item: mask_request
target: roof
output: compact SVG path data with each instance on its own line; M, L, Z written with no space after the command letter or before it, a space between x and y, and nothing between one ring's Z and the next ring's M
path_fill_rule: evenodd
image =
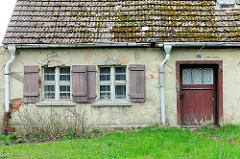
M141 43L148 42L148 38L158 38L160 42L240 42L240 10L215 10L216 0L17 0L16 5L6 32L3 44L59 44L82 43L104 43L127 42L137 42Z

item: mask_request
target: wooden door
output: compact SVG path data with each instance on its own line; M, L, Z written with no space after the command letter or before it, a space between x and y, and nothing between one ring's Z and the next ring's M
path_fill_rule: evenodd
M182 125L190 126L203 125L216 125L216 98L216 69L208 65L189 65L181 68L181 89L180 93L181 107L181 121Z

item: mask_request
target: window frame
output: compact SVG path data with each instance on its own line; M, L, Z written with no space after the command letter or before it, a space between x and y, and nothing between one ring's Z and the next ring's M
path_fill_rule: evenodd
M72 83L71 78L71 67L69 66L65 66L63 67L41 67L43 68L42 75L43 82L42 87L42 101L71 101L72 99L72 95L71 97L72 92L71 83ZM54 85L55 87L55 99L49 99L45 98L45 94L44 87L46 85ZM61 99L60 96L60 87L61 85L66 86L66 85L68 86L69 85L70 86L70 90L69 92L70 94L69 99ZM55 72L54 77L55 75L55 80L53 81L45 81L45 77L44 79L45 73L45 68L54 68ZM60 81L60 68L69 68L69 72L70 80L68 81ZM63 75L66 75L64 72Z
M125 101L129 100L127 95L128 93L128 84L127 80L128 76L127 66L123 65L102 65L98 66L98 72L99 72L97 76L98 77L97 90L97 100L100 101ZM115 98L115 86L118 85L125 85L126 97L123 99L119 99ZM110 99L101 99L100 94L101 93L100 88L101 85L110 85ZM110 81L100 81L100 77L101 73L100 72L100 68L103 68L106 67L110 68ZM124 80L119 80L121 81L115 80L115 68L117 67L121 67L125 68L125 75L126 79ZM119 74L118 72L117 74Z

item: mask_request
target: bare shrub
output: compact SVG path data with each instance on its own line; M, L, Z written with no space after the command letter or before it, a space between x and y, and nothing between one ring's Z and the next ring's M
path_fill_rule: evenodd
M67 109L62 113L60 113L55 110L51 109L51 111L49 112L37 110L31 111L26 108L23 108L22 110L18 112L14 112L12 123L16 128L16 133L20 136L32 135L37 136L46 135L51 138L54 138L55 134L61 133L65 133L66 131L70 129L78 131L78 132L83 131L87 129L86 120L87 120L86 116L86 112L85 110L79 111L75 108L71 108Z

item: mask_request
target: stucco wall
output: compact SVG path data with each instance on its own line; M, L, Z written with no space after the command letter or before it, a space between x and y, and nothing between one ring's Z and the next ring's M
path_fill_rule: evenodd
M0 128L2 127L2 123L4 112L4 101L5 103L4 99L5 95L4 92L5 87L4 72L5 65L10 58L10 56L7 50L2 47L0 47Z
M224 49L220 49L214 48L216 49L202 49L201 51L198 49L173 49L171 53L171 59L165 67L165 71L167 74L165 78L166 82L166 95L167 105L169 105L169 108L167 108L167 116L170 124L174 124L173 122L177 121L171 117L176 117L176 77L176 61L187 60L223 60L223 116L224 124L240 124L240 108L239 110L240 102L240 49L232 48Z
M91 106L91 104L82 104L78 103L75 107L55 106L54 105L50 106L41 107L34 104L25 104L23 103L19 110L13 113L13 117L12 121L14 121L21 116L25 116L26 112L36 117L38 113L43 115L53 111L59 114L64 118L58 119L65 121L64 117L68 117L73 115L69 112L74 111L85 114L86 121L86 125L97 127L110 127L119 126L123 127L142 126L150 125L160 122L159 91L159 62L163 57L163 50L159 49L116 49L94 49L49 49L36 50L31 49L17 50L17 55L15 61L11 66L10 91L10 99L13 100L18 99L23 97L23 72L24 66L31 65L37 65L42 66L48 64L48 66L59 66L86 65L105 65L107 61L116 60L120 61L122 65L137 64L145 64L146 68L146 103L133 103L132 106L109 106L99 107ZM11 124L15 126L15 123ZM128 80L128 73L127 78Z
M10 68L11 73L10 84L10 100L22 99L23 95L23 67L29 65L39 65L40 67L46 64L49 66L60 66L64 65L68 66L80 64L81 65L87 64L92 65L105 65L106 60L119 60L123 65L136 64L145 64L146 68L146 103L133 103L132 106L116 106L94 107L89 104L78 104L73 107L63 107L50 106L42 107L31 104L22 104L19 110L13 113L13 121L27 113L31 116L36 116L36 114L43 116L53 112L58 114L58 119L54 120L64 121L71 116L71 112L76 111L80 114L84 114L86 125L97 127L110 127L119 126L123 127L142 126L160 123L159 65L164 58L164 52L162 48L104 48L97 48L93 49L25 49L17 50L17 54L16 59ZM240 123L240 111L239 107L240 103L240 49L202 49L199 53L199 49L187 48L173 48L169 62L164 67L165 72L166 108L166 121L171 126L177 126L177 106L176 83L176 61L187 60L223 60L223 115L225 124L233 123L234 124ZM9 59L9 55L4 52L0 54L1 65L0 88L1 105L0 109L3 110L4 100L4 84L3 70L4 63Z

